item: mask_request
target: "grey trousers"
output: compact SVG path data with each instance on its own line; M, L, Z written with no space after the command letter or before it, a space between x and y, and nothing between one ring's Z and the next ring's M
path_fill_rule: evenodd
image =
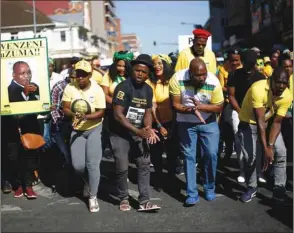
M242 122L239 125L239 129L238 134L240 138L242 153L243 151L245 162L245 176L246 182L248 187L253 188L257 188L257 173L256 168L261 166L262 152L263 154L261 144L258 138L257 125L250 124ZM285 187L286 183L286 163L287 159L286 154L286 149L281 133L278 136L274 146L275 151L273 164L274 170L274 187Z
M90 189L90 197L96 196L98 192L98 188L100 180L100 164L102 156L101 137L102 127L102 123L100 125L94 128L87 131L73 131L71 135L71 142L70 140L71 148L71 153L72 163L73 167L77 174L83 176L86 168L88 173L88 178Z
M228 104L224 110L223 112L224 116L224 120L229 124L230 124L233 129L235 146L236 150L237 157L240 168L240 175L244 176L244 162L242 150L241 151L240 139L238 135L238 126L240 122L238 112L233 109L231 104Z
M150 155L149 148L146 141L137 136L126 138L121 137L117 135L111 134L110 139L114 155L116 170L116 181L117 185L118 197L121 200L127 200L129 196L127 179L128 177L129 153L131 147L131 155L135 157L136 164L137 168L137 175L139 195L138 200L139 204L144 204L150 200Z

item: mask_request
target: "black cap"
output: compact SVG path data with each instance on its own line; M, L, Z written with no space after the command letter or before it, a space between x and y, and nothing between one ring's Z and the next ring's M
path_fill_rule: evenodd
M82 59L78 57L72 57L71 60L71 65L74 65Z
M143 64L147 66L150 70L153 70L153 64L151 56L150 56L147 54L140 54L136 59L131 61L131 64L134 65L139 64Z
M247 50L242 53L241 58L243 65L246 64L248 66L252 67L256 64L257 56L258 56L257 53L251 50Z

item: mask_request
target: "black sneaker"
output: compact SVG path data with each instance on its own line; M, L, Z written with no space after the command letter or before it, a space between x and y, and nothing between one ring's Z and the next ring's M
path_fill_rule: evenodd
M245 192L241 195L240 200L241 201L245 203L247 203L251 201L253 197L255 197L257 192L257 188L249 188L245 191L247 192Z
M12 189L12 188L11 184L7 181L4 181L2 186L2 190L4 194L8 194L11 193Z
M273 192L272 200L275 204L279 204L284 203L286 196L286 191L284 187L274 187Z

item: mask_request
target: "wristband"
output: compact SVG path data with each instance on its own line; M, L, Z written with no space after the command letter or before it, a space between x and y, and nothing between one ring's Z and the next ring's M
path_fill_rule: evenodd
M159 123L157 125L158 130L159 129L163 126Z

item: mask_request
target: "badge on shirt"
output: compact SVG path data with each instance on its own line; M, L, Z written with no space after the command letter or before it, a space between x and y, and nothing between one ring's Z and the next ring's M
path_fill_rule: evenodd
M89 98L89 102L92 103L94 103L95 99L95 97L94 96L90 96Z
M124 100L124 97L125 93L121 91L120 90L117 94L117 99Z

